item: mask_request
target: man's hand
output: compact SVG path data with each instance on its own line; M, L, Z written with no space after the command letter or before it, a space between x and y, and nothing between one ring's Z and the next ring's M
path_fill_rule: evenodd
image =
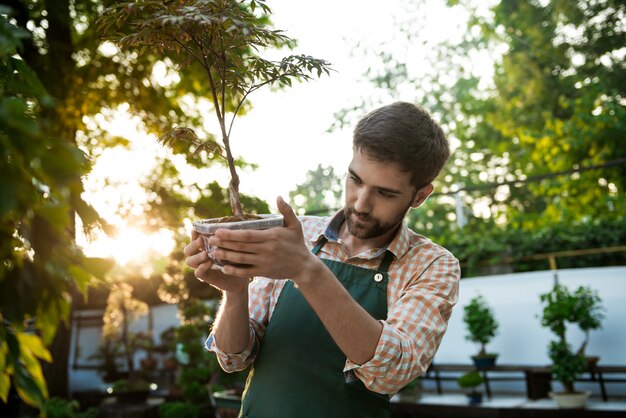
M302 226L292 209L280 196L277 200L277 206L284 219L284 226L261 230L234 230L218 229L209 241L211 245L218 247L215 254L218 259L225 260L241 265L248 265L243 267L230 265L226 265L224 270L227 274L240 277L262 276L277 279L291 279L295 281L305 271L319 262L318 258L312 254L305 244Z
M197 232L192 231L191 241L184 249L184 253L187 257L186 264L195 270L194 274L198 279L211 285L227 293L242 293L246 291L249 281L247 275L245 278L226 275L219 271L211 269L212 263L209 259L204 247L202 238Z

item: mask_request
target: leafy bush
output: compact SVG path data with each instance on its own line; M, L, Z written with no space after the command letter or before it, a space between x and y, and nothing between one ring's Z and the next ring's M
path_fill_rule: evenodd
M470 303L464 307L464 315L463 319L466 324L469 333L465 338L481 345L479 356L486 356L486 345L496 334L499 325L485 299L480 294L470 300Z
M574 392L574 383L587 368L584 351L589 339L589 330L599 328L604 315L600 297L591 288L581 286L574 292L570 292L568 288L560 284L556 284L550 292L540 295L541 302L545 305L541 317L541 325L548 328L557 336L558 341L551 341L549 347L549 355L552 361L552 374L564 385L566 392L570 393ZM577 352L573 351L566 340L567 323L578 325L585 332L586 337Z
M170 403L165 403L159 406L159 418L197 418L199 413L199 408L192 403L186 402L168 402Z
M484 378L479 372L475 371L471 371L464 374L457 379L457 383L458 383L460 387L468 389L474 388L478 386L484 382Z

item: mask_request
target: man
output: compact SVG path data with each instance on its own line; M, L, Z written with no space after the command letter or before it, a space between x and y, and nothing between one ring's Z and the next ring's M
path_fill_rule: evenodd
M389 415L389 397L426 370L435 354L458 296L459 263L448 251L408 229L402 221L409 209L419 207L433 191L432 182L450 156L449 145L441 129L426 111L412 104L399 102L372 111L358 123L354 132L353 155L346 180L344 209L331 218L305 217L298 219L281 197L276 202L284 218L284 226L261 231L219 230L209 241L219 248L216 257L245 267L227 265L222 273L211 269L200 240L195 234L185 250L188 265L195 269L196 277L222 290L223 298L207 347L216 353L225 371L241 370L252 364L242 401L241 417L384 417Z

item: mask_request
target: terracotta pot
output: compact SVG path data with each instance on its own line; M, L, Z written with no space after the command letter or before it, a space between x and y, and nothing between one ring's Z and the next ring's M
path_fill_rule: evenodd
M549 392L549 396L555 400L559 408L568 409L583 408L586 406L586 402L591 393L592 392L586 391L582 392L576 392L572 393L560 392Z
M235 222L219 222L222 218L216 218L197 221L192 223L194 231L198 232L202 236L208 257L213 262L212 269L222 270L225 264L215 258L214 253L217 248L208 244L208 239L214 234L217 229L225 229L238 230L245 229L262 230L283 225L283 217L280 215L258 215L263 219L257 219Z

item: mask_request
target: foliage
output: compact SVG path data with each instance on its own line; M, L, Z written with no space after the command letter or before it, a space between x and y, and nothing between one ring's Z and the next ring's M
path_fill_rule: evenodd
M586 286L579 286L574 292L570 292L568 288L560 284L556 284L550 292L541 295L540 299L545 305L542 314L541 322L543 326L547 327L558 336L561 341L566 340L567 323L577 325L585 334L585 339L577 351L578 354L583 354L589 339L589 331L601 328L601 322L604 317L604 309L602 305L602 301L597 292Z
M151 383L141 379L119 379L112 384L112 389L113 393L123 393L143 391L149 391L151 388Z
M123 282L112 283L107 301L107 305L103 315L104 324L102 334L103 343L108 344L119 345L125 360L127 370L132 378L135 371L134 362L134 356L137 350L141 345L142 336L131 332L129 329L132 321L147 313L148 309L147 304L132 297L132 286Z
M375 93L339 113L338 126L343 126L358 112L390 100L407 100L423 104L440 121L455 147L452 159L435 184L437 193L421 208L411 213L409 223L416 230L448 246L461 246L471 274L476 274L478 261L510 255L517 256L518 248L512 244L519 240L541 253L541 245L564 249L548 241L533 244L522 236L529 234L556 235L568 230L593 230L599 222L625 224L626 212L626 167L621 142L626 132L626 108L623 103L626 72L620 50L624 42L623 18L626 8L624 1L586 2L499 0L489 11L470 0L448 1L452 13L469 16L465 30L455 31L456 39L434 44L423 28L431 16L425 1L406 2L406 15L398 18L402 36L391 39L379 49L363 52L371 64L365 75L376 89ZM456 224L454 191L461 188L461 197L470 222L461 230ZM626 261L623 254L567 260L567 264L598 265L594 259L601 257ZM585 246L583 241L564 240L577 248L603 248L603 239L586 238L601 245ZM626 242L626 235L610 236L610 228L600 228L607 241ZM519 271L540 268L538 263L522 262ZM493 61L492 75L485 71L483 63ZM424 53L417 65L406 59ZM422 43L431 54L414 48ZM413 53L391 53L403 49Z
M557 380L563 383L566 392L570 393L574 393L574 382L587 370L587 363L586 358L582 355L573 351L567 341L551 341L549 347L549 356L552 362L551 372Z
M484 382L484 378L479 372L475 371L471 371L462 375L457 379L457 383L461 386L459 387L472 389L478 386Z
M195 418L199 415L199 410L198 406L192 403L186 402L168 402L159 406L159 418Z
M114 341L110 339L103 339L100 343L96 352L89 357L90 360L98 360L98 371L102 376L104 381L107 382L117 380L123 364L120 364L120 360L125 357L122 348L118 341Z
M465 338L481 345L479 356L483 356L487 354L485 349L486 345L496 334L498 327L498 323L495 318L491 309L482 295L478 295L470 300L470 301L464 308L464 314L463 319L467 326L469 334Z
M73 418L80 407L79 403L75 400L71 401L60 398L53 397L45 401L44 408L47 418Z
M23 44L30 42L29 33L9 22L7 15L13 12L3 6L0 17L0 147L2 154L0 188L0 307L0 397L6 403L11 384L15 386L20 397L29 404L41 408L48 392L40 361L52 362L52 358L45 345L52 341L60 323L68 320L70 308L70 296L76 288L84 295L88 287L110 269L110 263L104 260L86 257L73 245L74 219L68 210L73 207L87 228L101 221L96 213L80 196L83 191L81 177L89 171L89 164L85 154L51 127L55 102L37 75L20 54Z
M116 4L106 9L101 19L102 30L125 49L132 50L146 48L157 54L172 53L172 59L182 68L196 66L204 71L209 88L206 95L212 102L219 125L223 147L210 140L203 144L192 130L179 127L161 138L164 144L186 143L220 156L223 148L230 172L230 203L234 215L239 216L244 213L239 200L239 180L230 144L230 135L235 118L251 93L266 85L290 86L293 80L309 80L314 72L318 76L329 71L329 65L325 61L302 55L292 55L275 62L260 57L260 52L268 49L292 46L294 41L280 31L271 29L268 18L271 11L264 0L252 0L248 2L225 0L207 2L191 1L161 3L146 1Z
M78 401L65 399L56 397L52 397L44 401L42 415L48 418L97 418L99 415L99 408L95 407L88 408L83 411L80 411L80 405Z
M491 222L478 221L472 222L464 227L462 233L436 235L432 235L432 239L444 245L461 261L464 278L484 274L485 268L495 265L506 265L516 272L543 270L549 268L548 259L530 259L529 256L572 250L596 249L622 245L626 240L626 225L623 221L603 218L576 224L556 224L530 230L523 230L495 224ZM626 264L626 252L608 252L598 254L578 255L574 257L560 257L556 260L559 268L569 268L617 265ZM412 211L409 221L415 216L424 218L427 212ZM411 228L421 233L425 233L420 224L409 224Z
M588 330L600 328L603 315L603 309L599 296L591 288L582 286L571 292L563 285L557 283L550 292L540 295L540 299L544 306L541 318L541 324L554 332L558 339L549 343L549 355L553 363L552 372L557 379L562 382L567 392L574 392L574 382L587 368L584 350L588 342ZM567 340L567 323L578 325L586 333L586 338L577 352L572 351L571 347Z
M289 197L294 203L294 207L297 213L301 215L307 214L314 215L318 215L339 209L342 205L341 198L343 191L342 181L336 174L332 166L323 167L320 163L315 170L309 170L306 174L306 180L302 183L297 185L295 189L289 192Z

